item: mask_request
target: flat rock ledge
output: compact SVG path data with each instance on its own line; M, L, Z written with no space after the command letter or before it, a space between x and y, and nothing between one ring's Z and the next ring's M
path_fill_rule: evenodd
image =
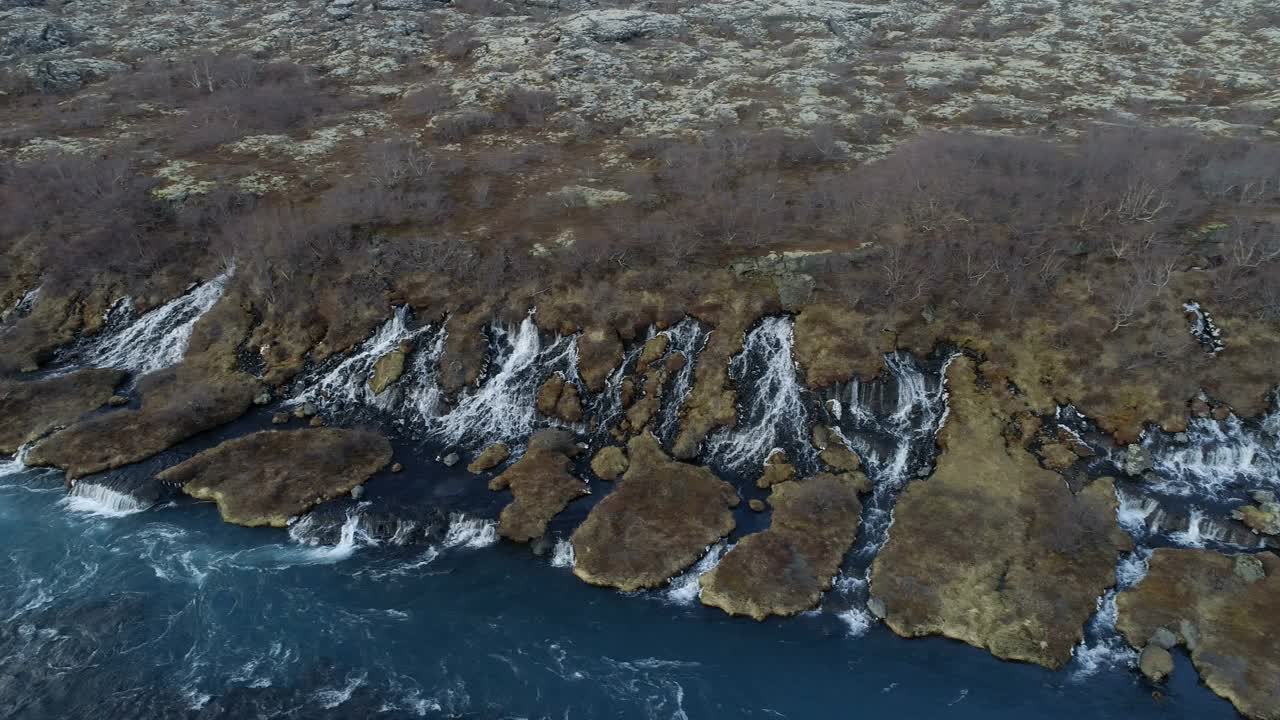
M1229 556L1207 550L1161 548L1153 552L1146 577L1134 587L1117 595L1117 627L1131 645L1140 649L1163 643L1185 645L1204 683L1217 694L1229 700L1240 713L1255 720L1277 720L1280 716L1280 616L1276 611L1276 599L1280 597L1280 557L1270 551L1254 555Z
M1007 445L1001 434L1009 419L996 392L1008 392L994 382L990 391L979 389L973 361L960 357L949 369L950 416L938 439L942 450L933 477L912 483L898 500L888 541L872 566L871 596L886 607L885 623L897 634L907 637L941 635L989 650L994 656L1059 668L1068 662L1100 595L1114 583L1118 553L1132 548L1132 540L1117 526L1114 485L1099 479L1073 495L1060 475L1044 469L1021 445Z
M773 508L771 526L740 541L721 560L715 568L700 578L702 603L719 608L733 615L745 615L762 621L770 615L789 616L812 608L819 602L822 592L828 590L844 556L856 539L862 507L857 495L868 486L852 475L838 476L823 474L800 481L785 481L774 486L769 500Z
M614 491L601 500L571 537L576 559L574 574L588 583L631 591L659 586L696 562L710 545L729 534L736 525L731 510L740 503L736 490L706 468L671 460L653 435L647 432L630 440L627 451L630 463Z
M3 455L13 454L23 445L36 440L54 430L74 423L86 413L103 406L111 400L114 390L128 374L123 371L112 369L88 369L48 379L24 382L0 382L0 450Z
M510 467L489 482L490 490L497 491L509 488L515 498L501 511L498 529L499 534L515 542L529 542L543 536L550 521L572 501L589 493L586 484L569 472L571 460L579 451L570 432L558 430L542 430L532 436L525 454Z
M264 431L227 441L159 474L159 480L181 485L184 492L193 497L216 502L224 521L245 526L285 527L290 519L325 501L348 493L390 462L393 451L389 441L377 433L359 430L323 428L286 431Z
M260 388L256 379L244 373L209 373L201 369L181 365L152 373L139 380L136 390L143 398L139 409L123 408L106 413L93 415L54 434L33 448L27 458L28 465L64 469L69 480L141 461L165 450L199 433L231 422L248 410Z

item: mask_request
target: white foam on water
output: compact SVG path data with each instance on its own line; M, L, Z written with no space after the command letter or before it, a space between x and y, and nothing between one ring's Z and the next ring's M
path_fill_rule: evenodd
M1135 538L1140 538L1148 534L1152 528L1152 522L1160 511L1160 505L1157 500L1148 496L1129 493L1117 487L1116 492L1118 500L1117 517L1120 526Z
M1195 548L1204 548L1207 543L1227 543L1227 527L1204 512L1201 508L1192 506L1189 510L1187 529L1169 535L1169 540L1180 546Z
M1116 628L1117 613L1116 598L1118 593L1134 586L1145 577L1152 551L1148 548L1140 547L1133 552L1123 554L1117 564L1117 586L1107 591L1098 599L1096 612L1088 623L1085 639L1074 648L1070 679L1075 682L1081 682L1095 675L1101 670L1118 667L1134 667L1138 660L1138 653L1125 641Z
M38 286L26 292L11 308L0 313L0 323L6 322L11 318L24 313L29 313L38 299L41 293L41 286Z
M74 485L65 498L58 502L61 506L72 512L103 518L118 518L145 511L153 504L130 495L96 483L81 481Z
M1185 443L1172 442L1162 433L1148 433L1143 443L1152 453L1157 478L1151 485L1155 491L1167 494L1222 500L1245 488L1270 488L1280 490L1280 454L1276 451L1280 440L1280 413L1272 410L1258 425L1245 423L1233 415L1222 421L1205 418L1195 418L1188 424Z
M571 541L567 539L559 539L556 543L550 561L552 566L563 568L573 568L576 561L575 552Z
M286 547L280 558L292 564L334 564L350 558L359 547L377 544L360 530L360 516L358 511L351 511L341 527L339 542L332 546L310 544L299 547ZM302 519L290 527L290 537L295 538L295 528L300 532L306 528L297 528Z
M1183 307L1186 312L1192 316L1190 331L1193 337L1212 355L1216 355L1225 349L1225 344L1222 339L1220 330L1209 314L1197 301L1187 302Z
M366 406L384 410L392 410L400 395L395 385L376 395L369 385L377 362L383 357L396 350L405 342L413 343L417 338L432 331L431 326L409 329L409 308L401 306L373 335L358 346L350 355L315 379L308 382L303 391L288 401L286 405L295 406L310 402L324 409L339 409L356 406ZM421 348L415 348L413 369L423 371L422 375L413 372L415 385L407 394L412 397L412 405L433 416L437 413L438 390L432 401L428 388L435 388L435 363L443 349L445 334L442 327L435 329L434 336L429 336Z
M451 513L449 520L449 527L441 544L446 548L457 548L478 549L487 547L496 543L498 539L497 528L497 522L493 520L468 517L460 513Z
M737 388L739 403L738 423L735 427L720 430L709 439L709 456L728 467L738 470L761 464L773 449L780 446L790 447L802 456L789 458L792 464L802 464L816 457L808 440L809 417L805 399L807 392L799 380L796 364L792 356L793 336L793 320L789 317L768 317L747 334L742 351L730 362L730 374Z
M323 709L332 709L338 707L350 700L356 690L364 684L367 677L365 673L351 675L347 677L345 685L339 688L330 688L317 691L311 696Z
M181 361L186 352L195 323L222 297L227 282L235 268L231 268L209 281L199 285L184 295L146 313L121 329L96 338L80 353L80 366L120 368L141 375L174 365ZM123 298L110 313L125 312L131 305L131 298Z
M666 442L672 442L678 431L681 412L692 388L693 376L697 360L711 334L694 318L687 318L663 332L669 339L668 354L679 352L685 357L685 365L668 379L661 405L661 421L657 435Z
M8 459L0 461L0 478L15 476L19 475L27 470L25 459L30 451L31 445L27 444L20 447L14 455Z
M698 599L701 591L700 577L713 569L733 546L721 541L709 547L704 555L692 568L672 579L666 589L662 592L662 596L665 601L675 605L688 606L693 605Z
M869 611L861 607L852 607L836 613L836 617L846 625L846 634L850 637L859 637L866 634L875 623L876 619Z
M455 407L431 421L429 429L432 435L450 445L465 441L475 445L495 441L523 438L533 431L539 420L535 404L537 390L548 375L559 370L572 380L572 369L577 367L577 336L560 336L545 346L531 312L515 330L498 327L491 328L497 351L489 366L496 370L473 391L462 396Z

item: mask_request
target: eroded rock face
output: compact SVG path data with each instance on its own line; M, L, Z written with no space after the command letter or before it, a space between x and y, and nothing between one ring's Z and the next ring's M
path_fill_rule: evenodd
M1280 616L1275 610L1276 597L1280 597L1280 557L1270 552L1249 556L1229 556L1206 550L1161 548L1153 552L1146 577L1134 587L1117 595L1117 626L1128 642L1138 649L1156 643L1155 638L1162 633L1171 633L1178 643L1186 645L1204 683L1249 718L1272 720L1280 717ZM1238 559L1244 557L1260 562L1264 576L1250 580L1238 573Z
M41 437L54 429L72 424L86 413L112 401L114 389L127 377L125 372L112 369L89 369L39 381L0 383L0 445L0 454L12 454L25 444Z
M501 535L516 542L528 542L543 536L549 522L573 500L589 493L586 484L569 472L571 457L579 452L571 433L558 430L542 430L531 437L528 448L523 456L509 468L489 482L489 489L496 491L509 488L515 499L501 511L498 530Z
M241 525L284 527L290 518L301 514L321 502L347 494L390 461L392 453L390 443L381 435L366 431L324 428L289 431L263 431L225 442L159 474L160 480L181 485L187 495L216 502L224 521Z
M139 409L123 409L89 418L54 434L31 451L27 460L32 466L53 466L65 470L69 479L119 467L145 459L199 433L234 420L250 408L258 389L257 380L244 373L210 373L180 364L148 375L138 382L137 391L143 398Z
M793 615L817 605L823 591L828 590L842 559L856 538L862 507L857 495L864 486L851 478L823 474L804 480L783 482L773 487L770 502L773 507L772 524L767 530L747 536L725 555L714 569L701 577L701 602L735 615L746 615L761 621L769 615Z
M974 362L961 357L949 368L950 416L938 439L942 449L933 478L910 484L897 504L888 542L873 565L870 593L885 605L887 626L904 637L940 634L989 650L999 658L1032 662L1053 668L1066 664L1101 593L1114 584L1118 552L1132 548L1131 539L1117 527L1115 490L1111 482L1097 480L1073 496L1060 476L1044 469L1021 445L1007 446L1001 432L1008 419L998 400L977 387Z
M576 560L574 574L588 583L615 587L627 592L657 586L692 565L705 551L707 547L733 530L735 523L731 510L740 501L732 486L716 477L708 468L673 461L665 455L657 439L647 433L628 442L629 467L614 491L595 506L572 538Z

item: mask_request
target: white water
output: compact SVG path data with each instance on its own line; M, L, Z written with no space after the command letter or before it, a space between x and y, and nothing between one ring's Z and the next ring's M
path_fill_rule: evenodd
M60 504L69 511L98 517L111 518L123 517L150 509L151 504L126 493L95 483L82 481L75 484Z
M1221 338L1221 332L1207 311L1197 302L1184 303L1183 309L1192 316L1192 323L1190 329L1192 335L1211 355L1216 355L1225 349L1225 344Z
M1071 679L1077 682L1085 680L1104 669L1119 667L1133 667L1137 663L1138 653L1132 649L1116 629L1117 612L1116 599L1118 593L1134 586L1145 577L1152 551L1148 548L1140 547L1133 552L1122 555L1117 566L1117 587L1107 591L1098 599L1097 610L1087 625L1085 639L1073 649Z
M478 549L487 547L496 543L498 539L496 521L477 518L471 518L459 513L452 513L449 519L449 527L441 544L446 548L457 548Z
M4 477L17 475L26 471L25 458L29 452L31 446L28 444L20 447L15 455L10 458L4 460L0 460L0 478Z
M399 307L392 316L367 340L346 358L307 384L304 390L289 401L288 405L299 405L310 402L327 409L334 409L362 405L385 410L390 409L397 396L393 386L376 395L369 386L376 363L387 354L398 349L403 342L413 343L419 336L429 333L431 326L409 329L409 310L405 307ZM424 347L415 348L413 366L418 369L420 363L429 373L424 382L434 388L435 362L427 362L434 351L436 360L446 337L441 327L424 341ZM433 416L435 408L433 404L430 408Z
M715 567L732 546L723 541L710 546L703 557L690 569L670 581L662 596L666 601L672 604L686 606L693 605L698 599L701 591L700 578Z
M226 283L234 269L230 269L213 279L197 286L186 294L150 311L119 329L95 338L79 352L80 358L76 365L119 368L141 375L174 365L181 361L186 352L195 323L222 297ZM129 312L132 302L130 298L124 298L109 312L109 317L122 312Z
M574 548L570 540L561 538L557 541L552 554L550 562L553 567L568 568L574 567L576 560Z
M1233 415L1222 421L1205 418L1193 418L1186 431L1187 443L1175 443L1162 433L1148 433L1143 444L1151 451L1158 480L1151 485L1155 491L1172 495L1193 496L1217 500L1243 495L1244 490L1256 488L1280 489L1280 457L1277 453L1277 445L1280 440L1280 419L1274 410L1257 423L1245 423Z
M22 314L30 312L39 297L42 288L38 286L28 291L17 301L13 307L0 313L0 323L6 322L12 318Z
M535 401L538 387L553 371L563 371L568 380L576 381L577 353L576 336L559 337L545 346L531 312L516 329L493 327L491 331L497 349L489 367L496 370L475 390L461 397L452 410L433 419L429 426L431 434L448 444L455 444L465 441L475 445L500 440L512 440L526 437L539 422Z
M687 318L662 333L669 337L668 354L681 353L685 359L685 365L668 379L661 407L661 422L657 436L667 443L672 442L677 434L681 412L692 388L693 375L697 359L711 334L697 321L692 318Z
M311 516L305 516L292 523L289 528L289 537L300 547L288 547L283 550L281 559L291 565L296 564L326 565L341 562L353 556L358 548L376 544L377 543L360 529L360 516L358 509L349 513L341 528L339 542L331 546L318 544L306 535L310 524L314 522Z
M709 439L708 456L727 467L738 470L761 465L774 448L788 447L790 462L800 468L813 467L815 454L808 440L809 420L806 402L807 391L802 387L792 355L793 321L790 317L769 317L747 335L743 349L730 363L730 373L738 393L738 421L736 426L718 431Z

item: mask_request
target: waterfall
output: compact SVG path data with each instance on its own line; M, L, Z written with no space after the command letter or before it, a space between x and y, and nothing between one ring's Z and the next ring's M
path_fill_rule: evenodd
M1244 491L1256 488L1280 489L1280 456L1277 452L1277 445L1280 440L1280 411L1272 410L1259 422L1246 422L1233 415L1222 421L1205 418L1195 418L1188 424L1185 442L1177 442L1169 433L1147 432L1143 445L1151 451L1158 480L1151 484L1153 490L1169 495L1192 496L1219 501L1242 495Z
M92 339L84 346L71 351L72 359L80 366L120 368L141 375L177 364L183 359L195 324L221 297L234 269L229 269L214 279L196 286L185 294L135 319L131 318L133 301L127 297L117 302L108 315L107 328L118 327Z
M1225 349L1225 345L1221 337L1221 332L1207 311L1197 302L1192 301L1184 304L1183 308L1192 318L1192 323L1190 329L1192 335L1209 354L1216 355Z
M553 567L566 568L573 568L576 561L575 551L570 540L562 538L556 542L551 558L550 562Z
M808 391L799 382L796 365L792 357L793 321L791 317L769 317L747 334L743 349L730 363L730 373L738 393L738 422L736 427L719 430L709 440L709 458L735 470L761 466L772 449L787 448L789 461L803 471L815 467L816 456L809 441Z
M1118 505L1117 518L1120 525L1123 529L1136 539L1142 539L1152 531L1160 527L1163 514L1157 499L1148 496L1129 493L1117 488Z
M642 344L625 352L621 362L607 377L605 387L591 402L590 410L597 423L598 432L607 435L608 431L623 413L621 393L623 382L627 375L631 373L642 350Z
M152 503L138 498L130 494L90 481L80 481L73 486L66 497L59 501L62 506L70 511L98 517L121 517L144 511L150 508Z
M833 585L838 606L836 613L854 636L864 634L876 620L867 608L871 562L887 540L898 495L909 482L929 470L936 452L936 435L945 422L948 410L945 380L947 367L954 355L950 355L936 368L925 367L908 353L898 352L885 355L886 372L871 382L852 381L827 403L843 410L829 413L835 422L831 429L861 458L865 473L872 482L872 492L863 499L863 516L856 542Z
M423 384L435 388L435 367L445 339L444 327L439 327L431 334L431 326L410 329L410 310L402 306L367 340L362 343L351 353L306 382L304 389L289 401L287 405L299 405L309 402L330 411L350 410L365 407L386 411L392 410L399 397L403 380L377 394L368 386L377 362L387 354L398 349L402 343L412 342L420 336L427 335L424 347L415 348L412 370L406 370L406 375L427 371L421 378ZM421 398L415 397L414 407L428 404ZM416 382L410 393L419 392ZM429 409L434 416L435 406L430 403Z
M1133 587L1145 577L1152 552L1150 548L1139 546L1135 551L1122 554L1117 565L1117 586L1106 591L1097 601L1097 610L1086 626L1085 638L1073 649L1073 670L1070 677L1074 681L1081 681L1093 676L1101 669L1120 666L1131 667L1137 663L1138 653L1130 647L1116 628L1117 613L1116 598L1119 592Z
M469 517L461 513L452 513L449 518L449 526L442 543L445 548L458 548L477 549L487 547L496 543L498 539L496 521Z
M41 287L39 286L28 291L17 301L13 307L0 313L0 323L8 322L11 319L21 317L30 313L41 292Z
M493 356L489 365L492 372L476 389L462 396L451 410L428 421L428 433L445 443L479 445L498 440L513 440L526 437L541 421L534 406L538 389L547 376L556 371L564 372L567 380L576 382L577 354L576 336L558 336L550 344L544 344L531 312L515 330L494 326L490 331Z
M668 603L679 605L692 605L699 597L701 588L700 583L700 577L715 568L723 557L734 546L722 541L709 547L703 557L690 569L670 580L668 587L663 591L662 596Z
M662 333L669 338L668 353L681 353L685 359L684 366L668 379L661 407L661 422L657 436L668 445L673 442L679 428L680 413L691 391L694 371L697 359L711 334L694 318L687 318Z

